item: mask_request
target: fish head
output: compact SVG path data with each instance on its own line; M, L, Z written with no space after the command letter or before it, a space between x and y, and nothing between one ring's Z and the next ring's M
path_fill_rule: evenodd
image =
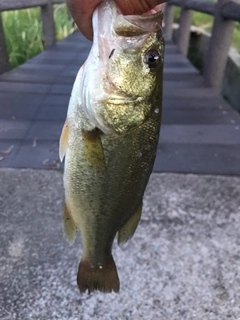
M83 74L82 93L82 105L91 122L106 134L124 133L134 127L138 126L146 120L154 109L157 104L161 106L164 41L161 28L163 15L161 11L147 16L123 15L116 6L115 1L103 1L101 5L95 11L93 17L93 23L94 37L92 49L88 58L84 66Z
M160 12L149 16L127 16L119 15L114 24L114 31L117 36L112 46L115 45L112 52L112 56L109 60L107 70L109 77L109 83L111 83L117 94L121 94L133 99L137 99L141 98L147 100L152 97L156 88L161 85L162 79L161 71L163 64L163 42L161 26L162 17L162 13Z

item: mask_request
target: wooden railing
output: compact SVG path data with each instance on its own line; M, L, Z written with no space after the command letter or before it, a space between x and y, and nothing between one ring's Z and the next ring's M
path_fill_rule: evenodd
M212 15L214 16L214 21L210 40L204 64L204 75L207 85L216 88L216 90L220 91L227 59L235 24L236 21L240 21L240 0L230 1L232 0L218 0L218 2L210 2L202 0L169 0L165 7L165 26L164 28L166 37L171 38L174 18L174 6L178 6L181 7L181 12L179 20L179 28L177 34L177 45L180 51L186 55L188 50L193 10L196 11Z
M0 3L0 73L2 73L9 70L10 68L8 56L4 34L1 12L6 11L23 9L37 7L41 7L41 14L42 24L44 43L46 48L50 47L51 45L55 43L56 39L56 34L53 13L53 4L64 3L64 0L1 0Z
M179 22L179 27L177 35L177 44L180 51L185 54L187 53L190 34L190 28L192 20L192 14L194 10L200 12L212 15L215 17L210 41L204 65L204 76L208 85L220 90L232 37L235 21L240 21L240 0L230 1L232 0L220 0L216 3L202 0L168 0L165 9L165 35L170 38L172 35L172 29L174 17L174 6L182 7ZM16 10L35 7L41 7L41 14L44 42L46 48L55 43L56 39L56 35L53 14L53 3L63 3L65 0L0 0L0 73L10 70L1 16L1 12L9 10Z

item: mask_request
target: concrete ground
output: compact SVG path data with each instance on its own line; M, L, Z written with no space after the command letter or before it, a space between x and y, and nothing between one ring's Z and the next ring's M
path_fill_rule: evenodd
M34 170L0 169L0 187L0 320L24 319L51 320L55 319L68 320L85 320L89 319L118 320L136 319L157 320L213 320L240 319L240 177L180 174L153 173L146 192L142 219L133 239L121 249L115 244L113 250L121 282L120 294L80 294L76 284L76 274L82 249L80 235L72 247L64 240L61 215L63 198L62 173L58 171Z

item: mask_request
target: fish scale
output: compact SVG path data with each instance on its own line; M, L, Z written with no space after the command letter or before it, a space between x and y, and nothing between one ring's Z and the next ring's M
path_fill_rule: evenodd
M66 121L62 133L60 141L60 159L65 156L64 179L65 196L64 217L64 227L67 239L72 242L79 227L83 244L83 253L79 268L77 279L78 285L81 292L99 290L104 292L119 291L119 280L116 267L111 253L113 240L118 232L118 244L124 243L133 236L141 216L143 195L153 167L157 148L161 116L163 56L164 45L161 28L162 16L160 12L148 17L136 16L123 16L118 10L114 1L104 1L95 11L93 17L94 40L92 49L86 62L76 78L71 97ZM97 39L102 37L100 29L105 36L109 29L109 35L104 41L104 50L101 51L102 42ZM121 21L118 26L116 21Z

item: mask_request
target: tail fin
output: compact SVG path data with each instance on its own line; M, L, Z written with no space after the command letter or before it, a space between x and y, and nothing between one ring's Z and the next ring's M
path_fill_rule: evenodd
M91 266L88 260L83 258L80 263L77 277L77 281L80 292L85 292L86 290L90 293L96 290L103 292L113 292L111 291L119 292L119 280L117 271L115 263L113 259L112 254L109 259L105 264L101 266L91 267Z

